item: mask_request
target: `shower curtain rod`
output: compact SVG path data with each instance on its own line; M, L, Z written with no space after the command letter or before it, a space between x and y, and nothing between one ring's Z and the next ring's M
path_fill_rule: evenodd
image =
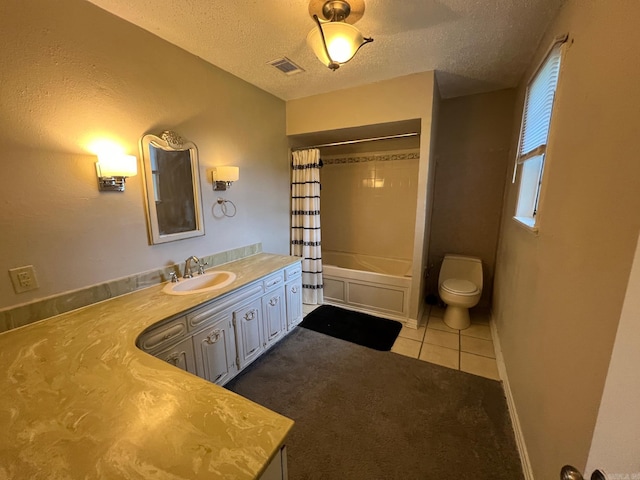
M411 133L399 134L394 135L384 136L369 138L328 143L316 145L292 148L292 151L296 151L315 148L320 148L354 144L373 141L392 139L418 136L421 134L418 132Z

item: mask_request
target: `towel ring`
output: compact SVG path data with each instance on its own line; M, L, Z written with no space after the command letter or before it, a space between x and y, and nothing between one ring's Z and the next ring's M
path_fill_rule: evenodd
M223 216L228 217L230 218L235 216L237 212L237 209L235 205L232 201L223 199L224 198L218 198L217 201L217 205L218 203L221 207L221 211L223 215ZM227 205L230 205L232 208L232 212L231 214Z

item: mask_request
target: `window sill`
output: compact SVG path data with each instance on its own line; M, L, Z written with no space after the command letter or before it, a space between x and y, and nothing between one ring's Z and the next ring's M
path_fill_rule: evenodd
M522 228L531 233L538 234L539 228L535 224L535 219L527 217L522 217L514 216L513 219L516 223L518 225Z

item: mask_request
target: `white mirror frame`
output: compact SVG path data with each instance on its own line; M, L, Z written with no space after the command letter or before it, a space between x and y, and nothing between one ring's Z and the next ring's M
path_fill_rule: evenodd
M140 144L141 156L143 163L143 171L149 240L150 244L160 244L205 235L200 185L198 154L196 145L192 142L187 141L174 132L166 130L158 136L151 134L145 134L141 139ZM188 151L190 157L193 194L195 229L176 233L161 233L158 218L158 211L156 207L156 187L151 162L151 146L166 151Z

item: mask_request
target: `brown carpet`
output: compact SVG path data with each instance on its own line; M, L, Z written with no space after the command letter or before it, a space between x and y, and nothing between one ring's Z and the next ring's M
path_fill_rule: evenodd
M468 480L517 480L523 478L520 462L501 384L495 381L460 372L388 352L377 351L299 327L228 384L227 388L297 422L287 440L289 480L417 480L421 479Z

